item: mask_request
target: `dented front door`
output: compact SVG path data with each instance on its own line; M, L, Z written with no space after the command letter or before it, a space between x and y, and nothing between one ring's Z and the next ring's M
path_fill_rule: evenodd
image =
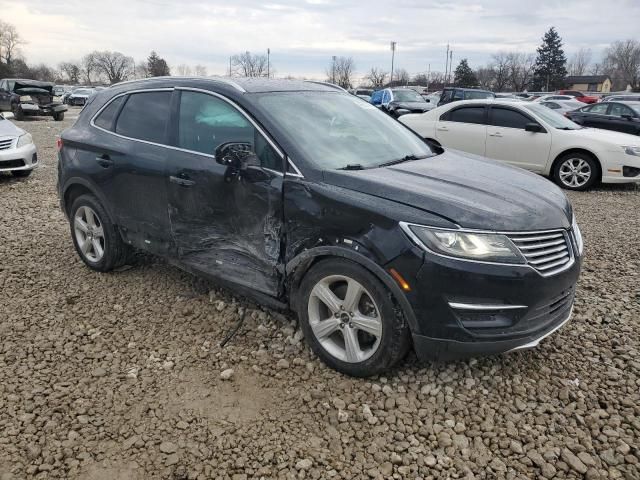
M176 149L168 156L167 173L168 207L172 234L180 261L187 266L225 281L239 284L272 295L277 295L281 281L278 269L280 254L280 236L282 220L282 175L279 170L281 159L254 125L234 106L222 99L205 93L182 91L180 101L179 125L176 130ZM229 141L251 143L264 168L255 167L243 173L230 175L228 167L217 163L213 154L218 145Z

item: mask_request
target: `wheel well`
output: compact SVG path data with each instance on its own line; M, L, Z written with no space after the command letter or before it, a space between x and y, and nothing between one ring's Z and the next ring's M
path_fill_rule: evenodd
M598 168L598 181L601 180L602 174L602 166L597 156L591 152L587 150L578 148L574 148L562 152L555 158L553 162L550 170L548 175L552 176L559 161L564 157L570 154L580 153L586 155L590 157L595 161Z
M65 191L64 196L64 205L65 211L69 216L70 212L70 209L74 201L80 196L84 194L92 194L91 190L85 186L80 184L73 184Z

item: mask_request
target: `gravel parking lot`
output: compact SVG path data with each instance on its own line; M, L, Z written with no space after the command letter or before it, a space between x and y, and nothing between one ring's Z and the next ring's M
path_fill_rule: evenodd
M0 175L0 479L49 478L128 479L367 478L621 478L640 479L640 189L632 186L602 187L588 193L570 193L586 242L586 259L578 289L572 322L534 350L502 356L440 365L419 364L413 355L388 376L367 381L348 378L326 368L306 347L294 319L259 307L155 259L140 255L133 266L112 274L98 274L85 267L73 249L66 220L57 205L55 136L75 120L76 108L62 122L40 119L16 123L34 135L42 164L27 180ZM247 319L239 334L223 349L218 344L238 319L241 308L248 308Z

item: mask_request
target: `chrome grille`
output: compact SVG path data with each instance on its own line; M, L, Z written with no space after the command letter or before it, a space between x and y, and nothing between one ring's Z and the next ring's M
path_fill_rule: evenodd
M511 233L507 235L520 251L530 265L545 276L552 275L561 271L568 267L572 262L573 256L567 233L563 230L555 230L557 231Z
M8 139L0 139L0 150L5 150L11 148L13 141L12 137Z

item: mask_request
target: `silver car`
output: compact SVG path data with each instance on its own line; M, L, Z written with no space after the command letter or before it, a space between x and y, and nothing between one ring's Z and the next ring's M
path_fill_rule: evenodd
M6 112L0 115L0 172L9 171L15 176L20 177L27 177L38 164L37 151L31 135L22 129L13 124L8 118L12 118L13 114Z

